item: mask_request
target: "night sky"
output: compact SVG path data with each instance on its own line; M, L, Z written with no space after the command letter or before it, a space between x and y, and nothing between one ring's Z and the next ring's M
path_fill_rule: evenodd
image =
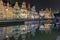
M37 1L33 0L34 1L31 0L32 3L30 4L34 4L33 3L35 4L38 9L49 7L47 8L55 8L60 9L60 0L35 0ZM35 2L35 3L34 3L34 2Z
M49 8L55 8L60 9L60 0L32 0L28 1L30 0L25 0L26 2L32 4L30 5L35 5L37 10L39 10L39 9L48 7ZM12 4L17 0L12 0L11 3ZM22 3L22 0L18 0L19 3ZM6 0L4 0L4 1L5 1Z

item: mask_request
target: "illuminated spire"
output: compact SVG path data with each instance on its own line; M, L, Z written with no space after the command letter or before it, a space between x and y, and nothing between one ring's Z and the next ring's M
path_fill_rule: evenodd
M34 5L31 9L32 11L36 11L35 7Z
M8 8L10 6L8 2L7 5Z
M36 10L34 5L31 9L31 14L35 14Z
M22 8L26 8L26 3L24 1L22 4Z
M51 12L47 7L45 10L45 18L52 18L52 16Z
M16 2L15 7L19 6L18 5L18 2Z
M44 10L47 12L49 12L49 9L47 8Z
M18 3L17 1L14 7L16 9L20 9L18 5Z

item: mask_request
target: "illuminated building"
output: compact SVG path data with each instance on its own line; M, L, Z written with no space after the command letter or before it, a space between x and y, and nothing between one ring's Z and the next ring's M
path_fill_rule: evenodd
M9 7L9 3L7 3L7 7L5 9L5 14L7 19L13 19L13 15L12 12L12 10L13 12L12 7Z
M1 9L0 10L0 20L3 19L3 13Z
M31 8L29 3L27 6L28 13L27 18L27 19L31 19L30 10Z
M0 28L0 40L3 40L4 36L4 30L3 29L5 28L1 27Z
M6 16L4 14L4 8L3 3L4 2L0 1L0 20L5 18Z
M47 32L51 32L52 24L48 24L53 21L52 20L45 20L43 21L43 19L52 19L52 13L51 13L51 10L50 10L47 8L45 10L42 9L41 11L39 11L40 17L41 18L40 24L41 24L39 30L44 30L47 33ZM41 32L43 32L41 31ZM44 22L45 22L45 23ZM47 24L46 24L47 23ZM42 24L43 24L43 25ZM42 25L42 26L41 26Z
M52 9L52 13L55 14L59 13L59 10L57 9Z
M12 11L12 7L9 7L9 3L7 3L7 6L4 6L2 1L0 1L1 2L0 7L1 10L3 15L3 19L12 19L13 17Z
M39 19L39 15L37 11L35 14L35 19Z
M45 17L43 18L52 18L52 17L51 10L50 12L48 8L46 8L45 11Z
M35 17L36 10L34 5L31 9L31 10L30 14L32 19L36 18Z
M4 6L3 8L3 4L2 0L0 2L0 8L2 8L3 10Z
M42 8L40 12L39 10L39 13L40 19L43 19L45 16L44 10Z
M22 6L20 12L20 18L21 18L24 19L22 18L27 19L28 11L26 8L26 3L24 2L23 1Z
M14 7L13 10L13 18L19 18L20 14L20 7L18 6L18 2L16 2Z

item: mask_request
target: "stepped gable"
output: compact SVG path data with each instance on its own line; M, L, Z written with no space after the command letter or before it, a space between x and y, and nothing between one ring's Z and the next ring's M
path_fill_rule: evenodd
M28 11L26 8L26 3L24 2L23 1L22 6L20 12L20 17L23 18L27 18L27 17L28 13L27 15Z
M52 16L51 11L48 10L50 9L46 8L44 11L45 15L45 18L52 18L51 14Z

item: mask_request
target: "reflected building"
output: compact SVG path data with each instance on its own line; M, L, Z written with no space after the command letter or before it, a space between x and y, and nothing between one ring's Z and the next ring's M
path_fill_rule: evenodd
M45 32L50 32L51 33L52 24L44 24L45 28Z
M3 40L4 36L4 28L2 27L0 27L0 40Z

